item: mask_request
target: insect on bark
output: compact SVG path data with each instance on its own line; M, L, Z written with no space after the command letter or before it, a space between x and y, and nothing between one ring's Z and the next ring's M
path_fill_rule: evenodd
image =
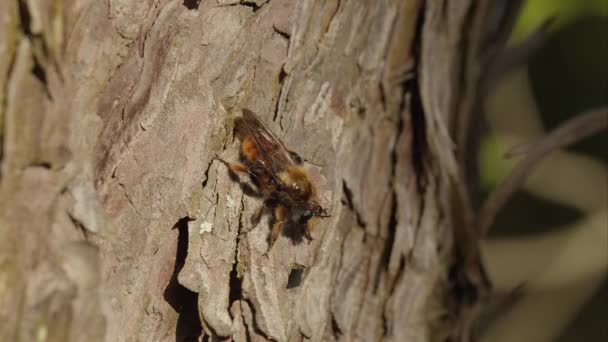
M247 109L242 109L243 116L238 118L236 122L236 130L241 141L240 152L240 162L229 162L216 157L234 173L248 175L263 203L255 212L252 218L253 226L257 225L265 211L272 210L274 220L269 238L268 253L285 226L289 224L295 224L304 227L302 234L308 241L312 240L312 217L329 217L326 211L317 201L316 190L307 171L303 166L303 159L294 151L287 149L281 141L265 126L253 112Z

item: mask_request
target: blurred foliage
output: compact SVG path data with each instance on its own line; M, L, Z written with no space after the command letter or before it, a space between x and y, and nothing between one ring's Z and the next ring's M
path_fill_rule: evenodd
M526 37L546 20L549 18L555 18L556 20L552 26L552 30L557 30L562 28L583 17L591 16L608 17L608 1L604 0L526 0L514 29L512 36L512 40L520 40ZM600 36L599 31L596 35Z
M498 182L506 177L511 169L514 165L514 161L511 159L505 158L505 153L508 149L502 143L494 133L490 132L483 138L480 150L479 161L481 170L480 179L482 189L485 195L496 186Z
M552 26L552 33L544 47L531 58L528 68L532 90L546 129L551 130L564 121L585 110L608 104L608 0L527 0L524 5L513 32L514 40L518 40L528 35L546 20L552 17L556 19ZM514 161L504 158L504 153L512 147L501 145L501 140L496 138L492 131L482 141L480 152L481 185L484 192L488 192L509 173ZM579 142L568 149L587 154L608 162L608 134L605 132Z
M523 191L518 191L505 207L497 214L496 221L501 223L492 229L492 236L496 238L531 235L540 234L558 229L572 223L582 218L582 213L574 208L567 207L551 201L542 199L529 192ZM545 215L539 215L539 213L548 213Z
M512 43L522 40L549 18L555 18L547 42L531 59L527 67L531 91L545 131L550 131L566 120L586 110L608 105L608 0L529 0L525 2L512 34ZM574 208L543 198L521 189L499 213L490 232L490 239L521 237L561 231L566 225L576 223L585 214ZM561 329L559 342L580 341L603 341L608 330L605 326L608 304L607 284L604 280L603 289L597 292L584 306L573 321ZM482 142L479 160L482 189L486 195L508 174L517 160L506 159L503 154L514 146L507 146L509 139L504 137L515 132L500 132L500 127L492 127L495 131L489 132ZM588 156L608 164L608 132L604 132L568 147L568 151ZM576 182L576 179L564 179L564 182ZM608 190L598 186L597 192ZM527 341L522 330L522 341ZM525 132L520 138L525 138Z
M608 17L585 17L559 30L552 35L543 49L532 58L528 68L533 91L547 130L553 129L560 123L587 109L608 105ZM571 149L577 152L581 152L608 162L608 133L596 135L574 145Z
M579 314L576 319L569 324L556 342L594 341L603 341L608 335L608 329L605 324L608 304L608 296L607 285L605 281L603 290L598 291Z

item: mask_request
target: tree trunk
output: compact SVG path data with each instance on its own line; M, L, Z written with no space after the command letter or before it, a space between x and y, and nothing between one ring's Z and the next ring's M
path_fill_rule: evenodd
M450 137L467 103L466 70L475 57L465 54L477 37L466 30L485 9L465 1L216 0L190 1L71 0L53 1L4 0L0 5L0 90L1 144L0 341L185 341L229 336L238 341L404 340L419 341L451 337L466 339L469 315L459 314L477 299L464 303L452 276L468 266L455 260L459 246L477 245L474 236L459 233L453 200L461 162ZM299 152L315 177L322 204L332 217L316 220L311 244L302 242L289 226L266 257L271 217L253 227L250 218L261 200L246 194L214 156L236 161L239 141L233 138L234 119L244 107L252 109L290 147Z

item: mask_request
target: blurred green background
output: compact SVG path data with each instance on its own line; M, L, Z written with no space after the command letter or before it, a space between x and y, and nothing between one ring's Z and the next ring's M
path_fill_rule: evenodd
M500 212L483 247L484 257L496 289L495 307L490 310L501 313L487 320L482 330L482 341L608 341L608 283L606 279L608 264L608 134L604 131L549 156L537 167L526 183ZM483 192L487 195L510 171L517 159L505 159L504 154L515 146L531 142L583 111L608 105L608 0L526 0L512 35L512 44L522 40L550 17L555 18L547 41L525 66L508 75L485 105L488 118L489 132L483 140L479 162L481 171Z

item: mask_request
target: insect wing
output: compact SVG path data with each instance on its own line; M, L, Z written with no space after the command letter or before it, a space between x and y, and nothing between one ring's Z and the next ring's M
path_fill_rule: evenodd
M251 136L260 154L259 158L263 165L272 176L276 179L276 174L288 168L296 165L296 163L282 143L257 117L254 113L247 109L243 109L243 126L246 131L245 133Z

